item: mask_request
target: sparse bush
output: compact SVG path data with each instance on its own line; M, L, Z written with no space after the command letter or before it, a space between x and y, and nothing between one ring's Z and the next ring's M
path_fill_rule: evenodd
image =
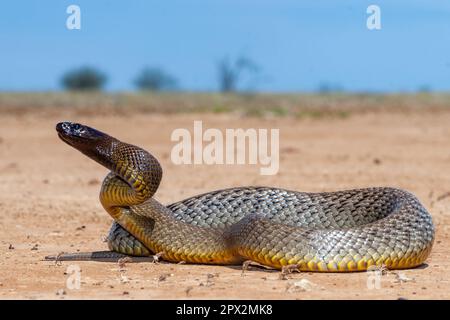
M80 68L68 71L66 74L64 74L61 81L64 88L70 90L99 90L103 87L106 82L106 76L100 71L94 68L90 67L80 67Z
M319 94L326 94L343 92L344 91L342 87L339 84L327 82L321 82L319 85L317 90Z
M226 57L219 61L217 65L219 86L221 92L233 92L237 90L237 87L242 75L242 72L245 71L252 75L257 74L260 70L259 66L250 59L242 56L233 61Z
M134 82L138 89L142 90L155 91L171 90L177 88L177 80L172 76L167 73L161 69L157 68L147 68L149 67L143 69L137 77Z

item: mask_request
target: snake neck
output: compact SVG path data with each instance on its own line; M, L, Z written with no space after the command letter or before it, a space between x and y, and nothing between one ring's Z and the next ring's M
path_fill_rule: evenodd
M128 183L114 173L110 173L104 181L100 195L100 199L106 210L114 219L118 223L140 241L150 250L155 253L162 253L165 260L176 262L181 261L196 263L216 263L231 264L240 261L240 257L236 255L233 247L229 246L229 240L223 230L192 225L177 219L171 210L161 204L152 197L143 203L135 205L135 192ZM190 246L190 250L186 250L188 244L197 244Z
M138 205L151 198L155 193L160 183L162 176L162 169L158 161L148 152L136 146L122 142L112 137L107 136L93 146L80 150L89 157L112 171L104 179L100 193L100 200L106 211L116 218L119 207Z
M65 142L100 164L107 168L129 186L129 190L125 192L123 183L119 182L117 186L114 186L115 180L108 179L103 189L109 192L117 192L127 200L124 204L113 197L109 196L101 197L105 206L112 206L120 204L127 205L134 205L142 203L153 196L158 187L162 177L162 169L157 159L148 152L141 148L121 141L93 128L80 124L68 122L62 122L57 124L56 129L60 138Z

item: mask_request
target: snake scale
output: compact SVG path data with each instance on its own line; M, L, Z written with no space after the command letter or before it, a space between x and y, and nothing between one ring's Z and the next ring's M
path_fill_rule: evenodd
M210 264L237 264L250 260L278 269L291 265L301 271L345 272L366 270L372 266L384 266L389 269L411 268L422 264L430 253L434 239L434 226L430 215L414 195L401 189L382 187L319 193L307 193L267 187L240 187L215 191L196 196L164 207L154 197L162 177L162 169L156 158L142 148L122 142L93 128L76 123L63 122L56 125L59 137L68 144L110 170L103 182L100 194L100 202L114 220L107 241L111 251L127 255L146 257L159 252L165 261Z

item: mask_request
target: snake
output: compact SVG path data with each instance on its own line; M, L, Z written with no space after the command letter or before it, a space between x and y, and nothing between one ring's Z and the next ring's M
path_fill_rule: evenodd
M99 198L103 207L114 220L106 240L111 254L145 258L158 253L164 261L200 264L237 265L249 260L270 268L281 269L294 266L298 271L337 272L363 271L372 268L402 269L416 267L424 263L431 251L435 236L435 228L431 216L415 195L402 189L391 187L375 187L329 192L301 192L278 188L260 186L236 187L209 192L164 206L154 197L162 178L162 167L156 158L149 152L137 146L123 142L105 133L86 125L70 122L60 122L55 127L60 139L109 170L102 184Z

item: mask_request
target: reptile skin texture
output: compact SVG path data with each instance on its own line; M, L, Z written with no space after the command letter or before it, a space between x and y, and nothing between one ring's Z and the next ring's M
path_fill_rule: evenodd
M434 239L434 226L430 215L414 195L401 189L382 187L318 193L307 193L267 187L242 187L219 190L196 196L165 206L159 203L154 197L162 177L162 169L156 158L146 151L136 146L122 142L93 128L75 123L65 122L57 125L57 131L61 139L111 171L104 180L100 194L100 200L104 208L115 219L107 240L110 250L123 254L135 256L149 256L159 252L164 260L175 262L214 264L237 264L250 260L275 268L294 265L300 271L344 272L366 270L372 266L383 266L389 269L411 268L422 264L431 252Z

